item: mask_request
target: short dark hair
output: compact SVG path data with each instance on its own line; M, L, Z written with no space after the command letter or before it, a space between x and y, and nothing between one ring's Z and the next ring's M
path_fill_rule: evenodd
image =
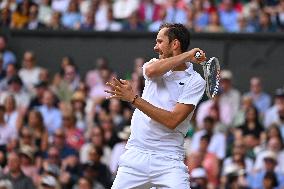
M190 33L187 28L183 25L178 23L165 23L160 26L159 31L164 28L168 28L168 29L165 34L168 36L169 40L169 42L171 42L175 39L176 39L180 42L181 46L181 51L183 52L187 51L188 47L190 43Z

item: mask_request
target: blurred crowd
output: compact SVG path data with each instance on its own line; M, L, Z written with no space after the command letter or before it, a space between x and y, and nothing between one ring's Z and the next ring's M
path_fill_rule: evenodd
M79 74L77 64L68 56L62 57L57 73L52 75L47 67L38 67L37 56L33 51L27 51L19 57L6 48L7 42L6 37L0 36L0 189L109 189L116 174L120 156L125 150L125 144L131 132L130 123L134 107L127 103L114 99L106 100L108 94L103 91L109 87L104 84L116 76L115 70L111 70L107 58L102 57L95 60L92 70L88 71L85 76ZM262 86L262 78L256 76L251 78L247 85L247 92L242 94L234 86L234 76L230 70L222 70L221 74L220 91L214 99L202 99L196 110L185 139L186 158L185 163L188 167L192 189L279 189L284 188L284 152L283 148L284 128L284 88L276 89L272 96L268 94ZM142 67L146 60L142 57L137 57L133 62L133 71L124 78L131 81L134 91L141 95L144 85Z
M156 32L161 24L165 22L172 22L185 24L189 30L196 32L239 32L243 33L256 32L281 32L284 28L284 0L0 0L0 7L1 12L0 21L0 26L8 28L36 30L36 29L59 30L65 29L74 30L103 31L147 31Z

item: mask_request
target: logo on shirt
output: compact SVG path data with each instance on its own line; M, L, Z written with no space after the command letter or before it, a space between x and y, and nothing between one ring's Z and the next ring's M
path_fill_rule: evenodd
M186 83L179 82L179 85L184 85Z

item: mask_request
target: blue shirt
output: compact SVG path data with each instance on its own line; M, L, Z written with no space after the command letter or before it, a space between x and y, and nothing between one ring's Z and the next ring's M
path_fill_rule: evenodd
M165 22L172 23L178 23L185 24L187 22L187 18L186 13L184 10L171 7L167 9L167 15L165 20L167 21Z
M65 13L62 18L62 22L65 27L70 28L74 28L75 24L77 23L81 23L81 17L80 13Z
M271 105L271 98L268 94L263 92L259 95L258 96L257 98L256 95L251 92L249 92L248 95L252 97L253 101L254 104L257 109L260 113L264 113L268 110Z
M47 106L43 105L41 106L39 106L38 110L40 111L43 117L45 126L48 131L49 134L54 134L54 133L57 129L61 127L62 121L62 116L60 111L56 108L52 107L53 108L48 108Z
M253 175L254 174L248 175L248 177L247 178L249 186L253 189L262 189L263 187L263 180L266 173L266 171L261 171L257 173ZM278 187L273 188L275 189L280 189L284 187L284 175L278 172L275 172L278 182Z
M3 53L3 68L5 71L9 63L10 64L15 64L16 62L16 58L14 54L15 53L10 52L12 51L5 50Z
M220 21L222 25L225 29L226 31L230 32L234 32L237 27L238 23L237 24L238 14L235 10L233 10L229 12L221 10L220 13Z

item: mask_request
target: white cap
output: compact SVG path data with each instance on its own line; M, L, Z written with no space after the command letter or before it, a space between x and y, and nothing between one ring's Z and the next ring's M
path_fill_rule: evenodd
M220 75L221 77L221 79L226 79L231 80L233 77L233 75L231 71L229 70L222 70Z
M47 175L48 176L44 176L42 179L41 184L42 184L52 187L56 187L57 186L57 182L55 178L53 176Z
M277 157L276 153L270 150L264 152L263 159L274 159L272 160L277 161Z
M207 178L207 176L206 172L204 168L196 168L192 170L191 173L191 178Z

